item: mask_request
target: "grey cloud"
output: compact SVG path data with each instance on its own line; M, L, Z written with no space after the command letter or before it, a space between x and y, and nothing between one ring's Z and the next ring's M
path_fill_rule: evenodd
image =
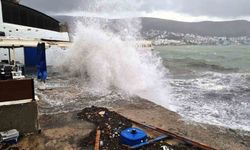
M188 14L194 16L200 16L223 17L232 17L249 16L250 14L250 10L249 8L250 4L250 0L145 0L144 9L151 11L154 10L163 10L171 11Z
M148 12L157 11L171 11L181 13L188 14L192 16L200 16L219 17L226 18L235 17L250 16L250 10L249 8L250 4L250 0L141 0L143 4L140 9L140 11ZM26 0L21 0L22 5L23 4L39 10L47 13L50 12L54 13L71 11L73 10L86 9L89 7L89 3L93 3L93 0ZM124 1L132 3L137 0L124 0ZM99 2L98 0L94 0L95 1Z
M73 11L79 9L86 9L88 6L89 1L92 1L90 0L21 0L21 4L35 9L46 13L57 13L62 12ZM87 5L82 5L85 4Z

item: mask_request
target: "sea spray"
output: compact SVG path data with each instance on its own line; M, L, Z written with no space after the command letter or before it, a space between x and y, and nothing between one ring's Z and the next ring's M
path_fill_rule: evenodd
M64 60L63 65L68 71L70 75L78 76L83 88L97 94L104 94L114 90L116 90L132 96L138 96L145 98L163 106L168 107L170 96L170 89L167 80L167 70L163 67L161 59L155 52L149 51L137 50L135 42L138 39L143 39L139 36L140 26L140 20L135 18L128 19L111 20L112 24L112 29L110 26L110 20L108 20L97 18L83 18L78 20L75 30L73 45L67 53L67 55ZM118 11L130 11L129 8L133 11L138 8L132 5L130 1L107 1L103 0L102 2L95 5L101 12L106 11L112 8L112 12L120 13ZM115 6L129 6L131 7L117 7Z
M67 58L65 63L71 75L79 75L84 86L88 86L92 90L105 93L111 90L118 89L131 95L137 95L152 100L162 101L167 100L169 89L167 89L168 84L165 79L166 71L161 64L161 59L155 54L150 51L141 51L137 50L135 44L132 42L126 42L122 40L120 36L110 32L108 32L96 26L85 26L79 23L77 29L79 29L74 39L74 43L66 58Z

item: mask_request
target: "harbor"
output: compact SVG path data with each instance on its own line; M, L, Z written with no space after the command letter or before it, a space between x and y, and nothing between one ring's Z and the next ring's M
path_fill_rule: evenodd
M140 36L143 24L140 20L146 20L151 18L115 18L109 17L105 18L76 16L71 20L64 16L59 14L52 16L23 4L22 1L10 0L0 0L0 150L45 150L49 149L80 150L125 150L129 149L166 150L248 150L250 146L249 111L249 92L250 88L249 79L249 54L250 47L246 45L222 46L207 46L182 45L167 46L163 44L154 44L160 41L164 43L160 38L173 38L171 32L166 32L162 35L157 31L151 33L155 38ZM139 10L136 3L113 1L109 3L104 0L103 3L97 2L90 3L93 7L84 9L95 12L101 8L101 12L112 9L119 5L126 6L132 11ZM194 34L186 34L188 38ZM189 39L186 44L194 39ZM177 36L182 34L172 34ZM236 48L240 53L236 52Z

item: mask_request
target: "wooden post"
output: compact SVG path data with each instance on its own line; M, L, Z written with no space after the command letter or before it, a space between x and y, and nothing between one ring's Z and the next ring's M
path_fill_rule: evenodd
M100 140L101 130L100 132L99 128L97 128L96 133L95 147L95 149L93 150L99 150L100 148Z

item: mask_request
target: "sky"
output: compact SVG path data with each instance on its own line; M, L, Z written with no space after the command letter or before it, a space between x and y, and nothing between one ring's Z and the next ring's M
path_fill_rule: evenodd
M214 21L237 20L250 20L250 0L21 0L21 4L28 6L41 11L50 15L58 15L89 16L102 17L113 18L136 17L152 17L182 21L192 22L199 21L208 21L206 20Z

